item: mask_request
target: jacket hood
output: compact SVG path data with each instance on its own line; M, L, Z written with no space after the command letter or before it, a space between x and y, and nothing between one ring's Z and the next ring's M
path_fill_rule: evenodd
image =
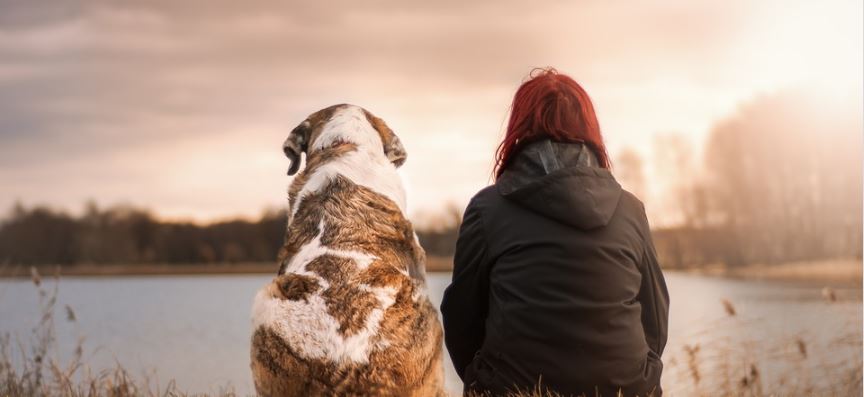
M614 214L623 190L609 170L600 167L596 157L588 147L581 143L562 143L544 139L527 145L517 153L496 183L499 194L508 199L539 214L582 229L590 229L607 225Z

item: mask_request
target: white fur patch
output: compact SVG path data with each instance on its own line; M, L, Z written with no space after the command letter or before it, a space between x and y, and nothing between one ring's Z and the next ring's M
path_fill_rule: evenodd
M305 300L293 301L274 298L266 286L257 293L253 306L253 323L254 329L264 326L269 327L301 356L310 359L322 359L337 363L367 363L371 352L379 348L386 347L389 341L381 341L377 346L372 343L373 337L377 334L386 309L394 303L396 291L394 288L369 288L379 300L381 307L373 309L367 318L363 328L351 336L343 337L339 332L340 323L327 313L327 306L324 298L319 295L311 295Z

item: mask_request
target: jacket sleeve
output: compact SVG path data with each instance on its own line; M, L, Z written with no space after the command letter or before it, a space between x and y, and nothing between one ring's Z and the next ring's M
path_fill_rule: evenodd
M646 231L647 235L644 245L643 259L640 270L642 277L641 287L637 298L641 304L642 310L641 318L645 334L646 341L649 347L658 357L662 356L667 341L668 329L669 297L666 283L658 262L653 241L650 236L650 231Z
M454 258L453 282L445 290L441 306L444 328L445 342L456 371L463 380L465 369L471 362L475 354L481 346L485 333L485 320L488 312L489 270L488 249L480 211L473 199L465 212L458 236Z

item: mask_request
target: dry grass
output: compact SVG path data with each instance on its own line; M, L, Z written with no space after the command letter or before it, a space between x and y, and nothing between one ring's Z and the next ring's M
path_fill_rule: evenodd
M862 396L862 335L860 325L853 317L842 327L831 330L832 335L828 339L805 334L772 340L768 339L748 338L749 334L765 325L764 318L742 316L731 300L720 301L726 316L706 323L689 336L700 343L685 344L681 352L665 355L666 367L663 375L676 377L678 390L665 390L669 396L742 396L753 397L784 396ZM831 306L838 302L834 290L823 291L826 316L836 315Z

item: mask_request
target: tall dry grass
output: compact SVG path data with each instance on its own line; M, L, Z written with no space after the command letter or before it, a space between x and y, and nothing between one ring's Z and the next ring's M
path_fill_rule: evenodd
M778 396L862 396L862 334L860 318L833 318L831 324L839 324L826 335L803 331L772 339L752 335L768 322L777 320L745 315L731 300L725 299L720 302L724 310L724 317L704 322L685 338L695 341L684 345L680 351L664 355L666 366L663 376L676 378L675 389L666 390L668 395L679 396L761 397ZM849 310L833 310L839 303L838 293L827 287L822 292L824 318L848 314ZM818 330L822 324L810 324L813 330Z

